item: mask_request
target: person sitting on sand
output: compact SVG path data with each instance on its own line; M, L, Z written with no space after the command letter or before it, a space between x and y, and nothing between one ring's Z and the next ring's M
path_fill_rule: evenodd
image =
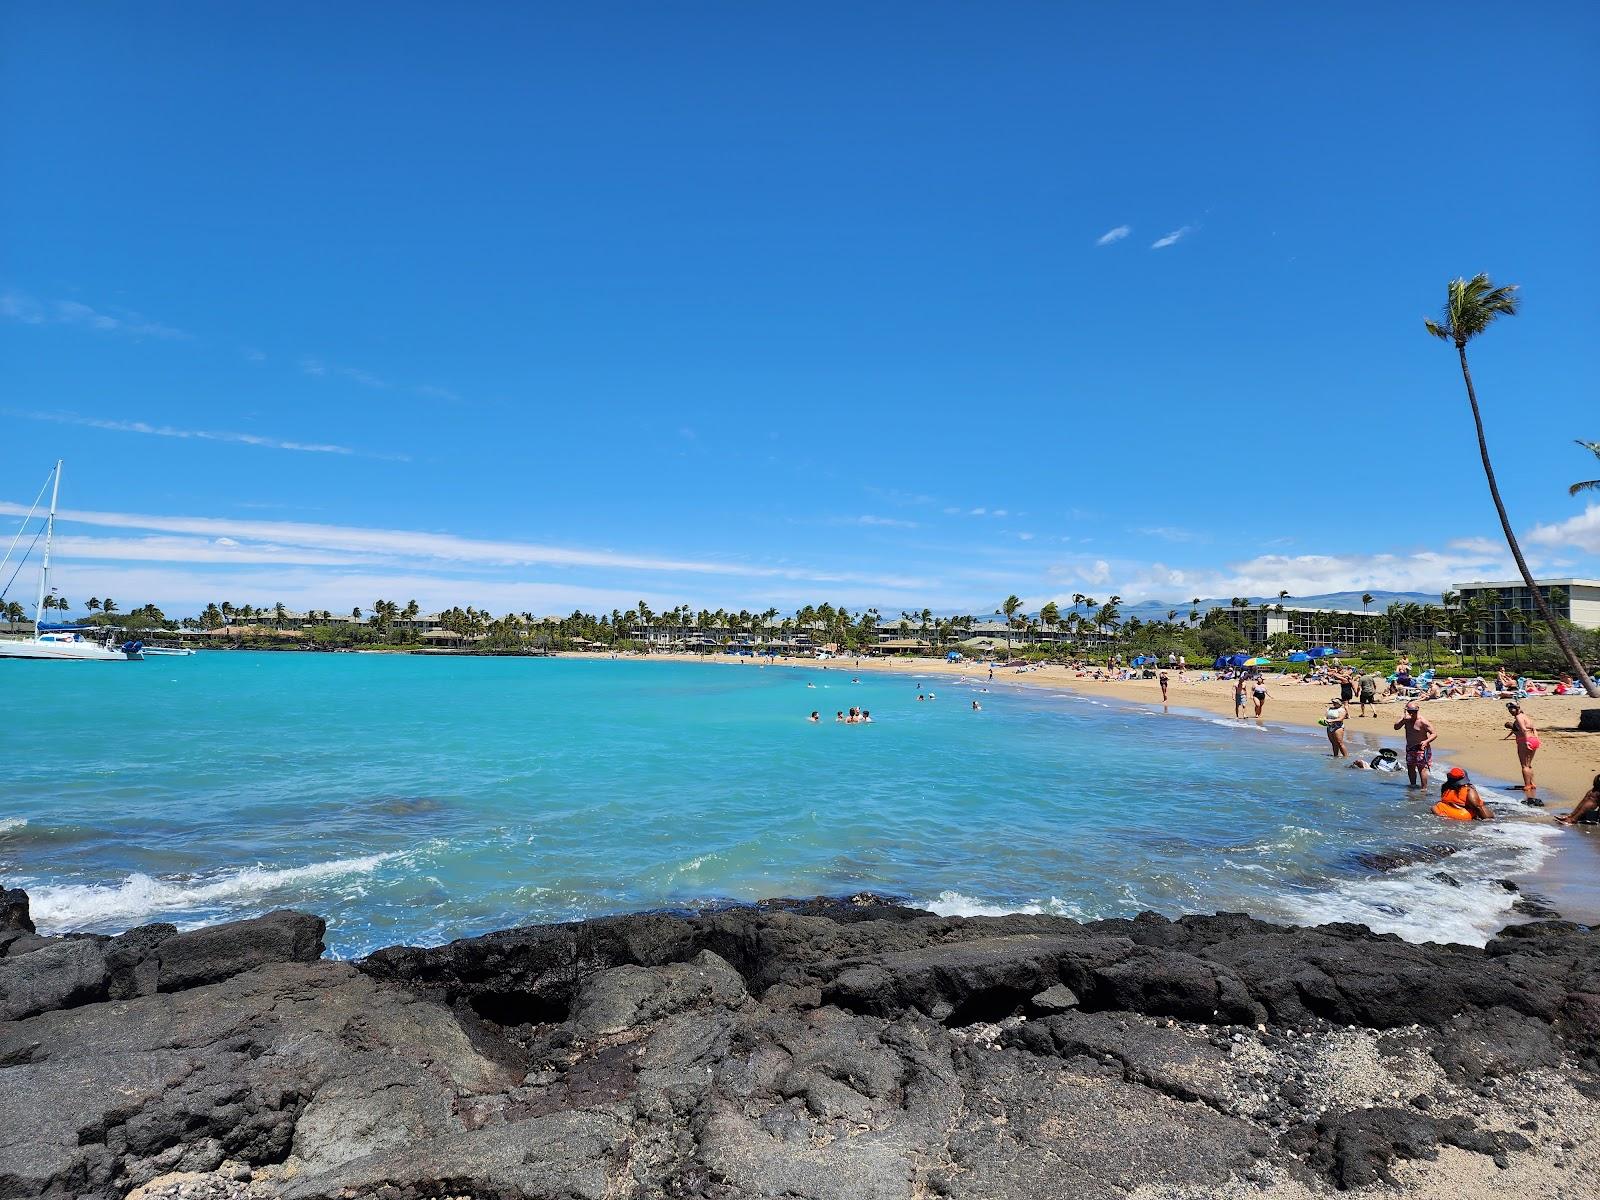
M1437 732L1426 719L1421 717L1418 702L1410 701L1405 705L1404 716L1393 725L1394 730L1405 730L1406 746L1405 756L1409 787L1423 787L1427 785L1431 763L1432 745L1437 736Z
M1515 739L1519 765L1522 777L1525 803L1536 806L1542 806L1538 799L1533 767L1534 757L1541 744L1534 724L1516 701L1507 702L1506 708L1512 718L1503 725L1510 731L1506 740Z
M1559 822L1568 825L1600 823L1600 773L1594 777L1590 789L1570 812L1555 819Z
M1441 797L1434 807L1434 812L1439 816L1457 820L1492 820L1492 814L1462 767L1451 767L1441 788Z

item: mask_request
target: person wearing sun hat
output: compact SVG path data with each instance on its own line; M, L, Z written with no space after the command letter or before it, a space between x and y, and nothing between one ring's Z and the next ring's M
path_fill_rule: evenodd
M1487 808L1475 786L1471 782L1466 771L1460 767L1451 767L1441 788L1440 800L1435 804L1433 811L1439 816L1456 820L1492 820L1492 813Z

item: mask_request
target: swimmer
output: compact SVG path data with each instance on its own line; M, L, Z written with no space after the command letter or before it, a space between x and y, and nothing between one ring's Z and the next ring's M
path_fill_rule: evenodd
M936 700L936 693L929 692L927 696L928 700L932 701Z
M836 710L836 723L842 723L846 721L845 713L841 710Z
M813 683L807 683L806 686L809 689L815 689L816 685Z
M977 700L973 700L971 704L972 711L981 711L981 705Z
M1570 812L1555 819L1559 822L1568 825L1600 823L1600 773L1593 778L1591 788Z
M819 723L820 721L819 711L813 710L808 719L810 723Z
M846 718L846 723L859 723L861 710L857 707L852 706Z
M1447 773L1446 780L1441 788L1441 797L1434 807L1434 812L1439 816L1457 820L1489 820L1493 817L1464 769L1453 766Z
M919 692L917 698L918 702L925 702L927 698L926 696Z
M862 709L860 715L860 721L863 723L872 723L872 719L869 711Z
M850 680L852 684L859 684L860 682L859 677L854 677Z

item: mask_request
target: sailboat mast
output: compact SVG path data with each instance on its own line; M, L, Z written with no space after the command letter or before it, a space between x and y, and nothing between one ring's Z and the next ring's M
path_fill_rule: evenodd
M56 513L62 467L62 460L58 460L55 466L51 503L47 522L38 596L35 613L35 637L39 633L47 590L51 545L53 537L53 526Z

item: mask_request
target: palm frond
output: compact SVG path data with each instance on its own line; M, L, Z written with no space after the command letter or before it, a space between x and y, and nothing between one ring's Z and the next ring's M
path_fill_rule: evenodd
M1429 319L1424 319L1425 329L1432 335L1442 340L1449 340L1453 336L1449 329Z
M1497 317L1516 315L1520 304L1517 285L1495 286L1484 272L1469 280L1459 278L1449 282L1446 301L1440 322L1425 322L1428 332L1434 336L1453 341L1460 347L1484 331Z
M1569 496L1575 496L1586 490L1600 490L1600 479L1595 480L1577 482L1569 487Z

